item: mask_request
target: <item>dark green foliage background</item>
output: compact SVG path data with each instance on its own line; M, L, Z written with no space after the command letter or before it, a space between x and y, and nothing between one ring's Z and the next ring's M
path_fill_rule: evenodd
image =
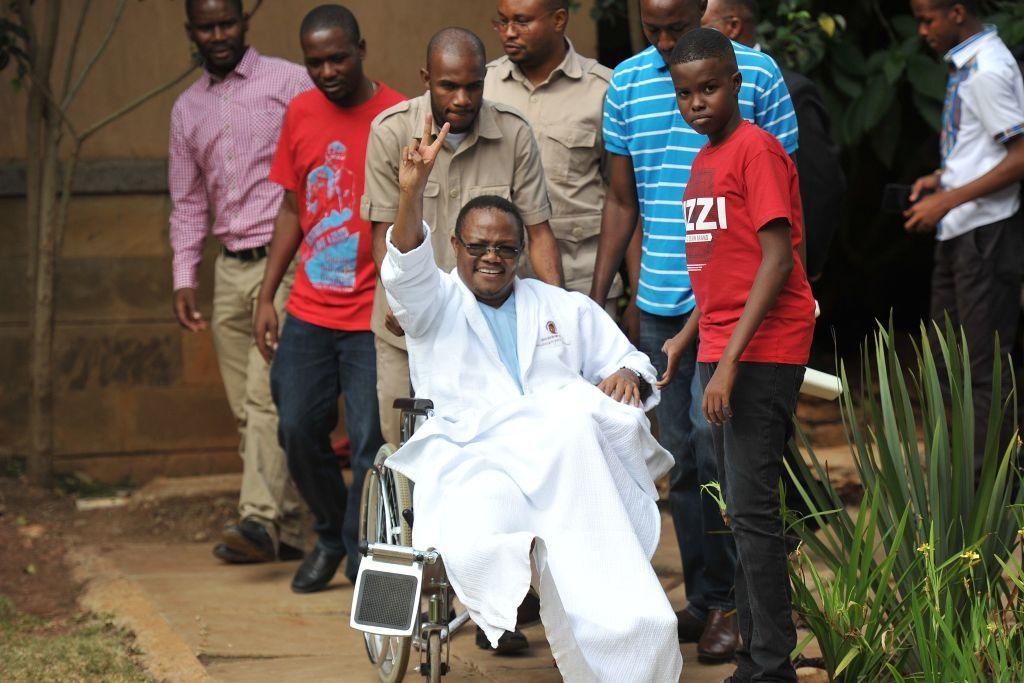
M887 320L892 309L896 328L911 331L928 311L933 235L908 235L903 231L901 218L878 210L885 183L908 183L939 166L938 131L946 78L944 63L917 36L917 24L911 15L909 0L763 0L759 36L764 49L783 64L812 78L819 85L831 115L833 136L841 144L849 189L837 216L838 226L824 275L813 287L824 311L818 325L817 342L831 352L833 327L841 350L852 350L874 326L875 319ZM600 25L602 61L612 66L629 54L626 2L636 0L598 0L594 10ZM1024 2L982 2L985 19L998 25L1002 38L1012 49L1024 45ZM821 14L843 17L836 23L846 26L829 37L817 22Z

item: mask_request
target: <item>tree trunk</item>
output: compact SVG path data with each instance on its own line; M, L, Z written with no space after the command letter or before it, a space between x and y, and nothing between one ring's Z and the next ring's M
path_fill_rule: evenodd
M54 311L53 300L55 262L55 205L61 121L58 114L39 88L49 86L59 22L60 0L49 0L40 4L42 16L41 30L31 36L37 59L30 87L29 106L29 159L31 174L29 188L29 223L33 288L31 320L31 351L30 448L28 460L28 472L31 482L42 485L48 483L52 472L53 438L53 391L52 360ZM26 0L20 7L23 17L32 12Z

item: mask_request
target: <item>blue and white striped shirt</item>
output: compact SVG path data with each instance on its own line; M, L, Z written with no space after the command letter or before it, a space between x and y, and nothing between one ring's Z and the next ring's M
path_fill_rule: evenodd
M668 68L659 52L652 46L619 64L614 71L605 102L603 131L606 151L632 158L644 231L641 270L637 299L638 308L655 315L674 316L690 312L695 304L685 261L685 226L682 208L682 200L694 157L708 139L691 129L679 112ZM739 94L740 111L746 119L774 135L790 154L798 147L798 127L790 96L777 65L769 55L733 42L737 62L743 81Z

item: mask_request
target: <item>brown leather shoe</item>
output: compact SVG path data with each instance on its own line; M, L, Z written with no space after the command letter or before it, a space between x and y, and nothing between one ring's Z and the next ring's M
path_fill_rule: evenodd
M709 613L707 623L697 645L698 660L704 663L717 663L732 660L739 642L738 622L735 609L727 613L713 608Z

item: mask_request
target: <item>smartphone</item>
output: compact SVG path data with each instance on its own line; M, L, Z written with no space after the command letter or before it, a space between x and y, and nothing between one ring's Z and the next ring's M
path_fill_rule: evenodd
M892 183L888 183L884 188L882 197L881 210L888 213L902 213L908 209L914 203L910 201L910 196L912 189L911 185ZM919 199L931 193L931 191L922 191Z

